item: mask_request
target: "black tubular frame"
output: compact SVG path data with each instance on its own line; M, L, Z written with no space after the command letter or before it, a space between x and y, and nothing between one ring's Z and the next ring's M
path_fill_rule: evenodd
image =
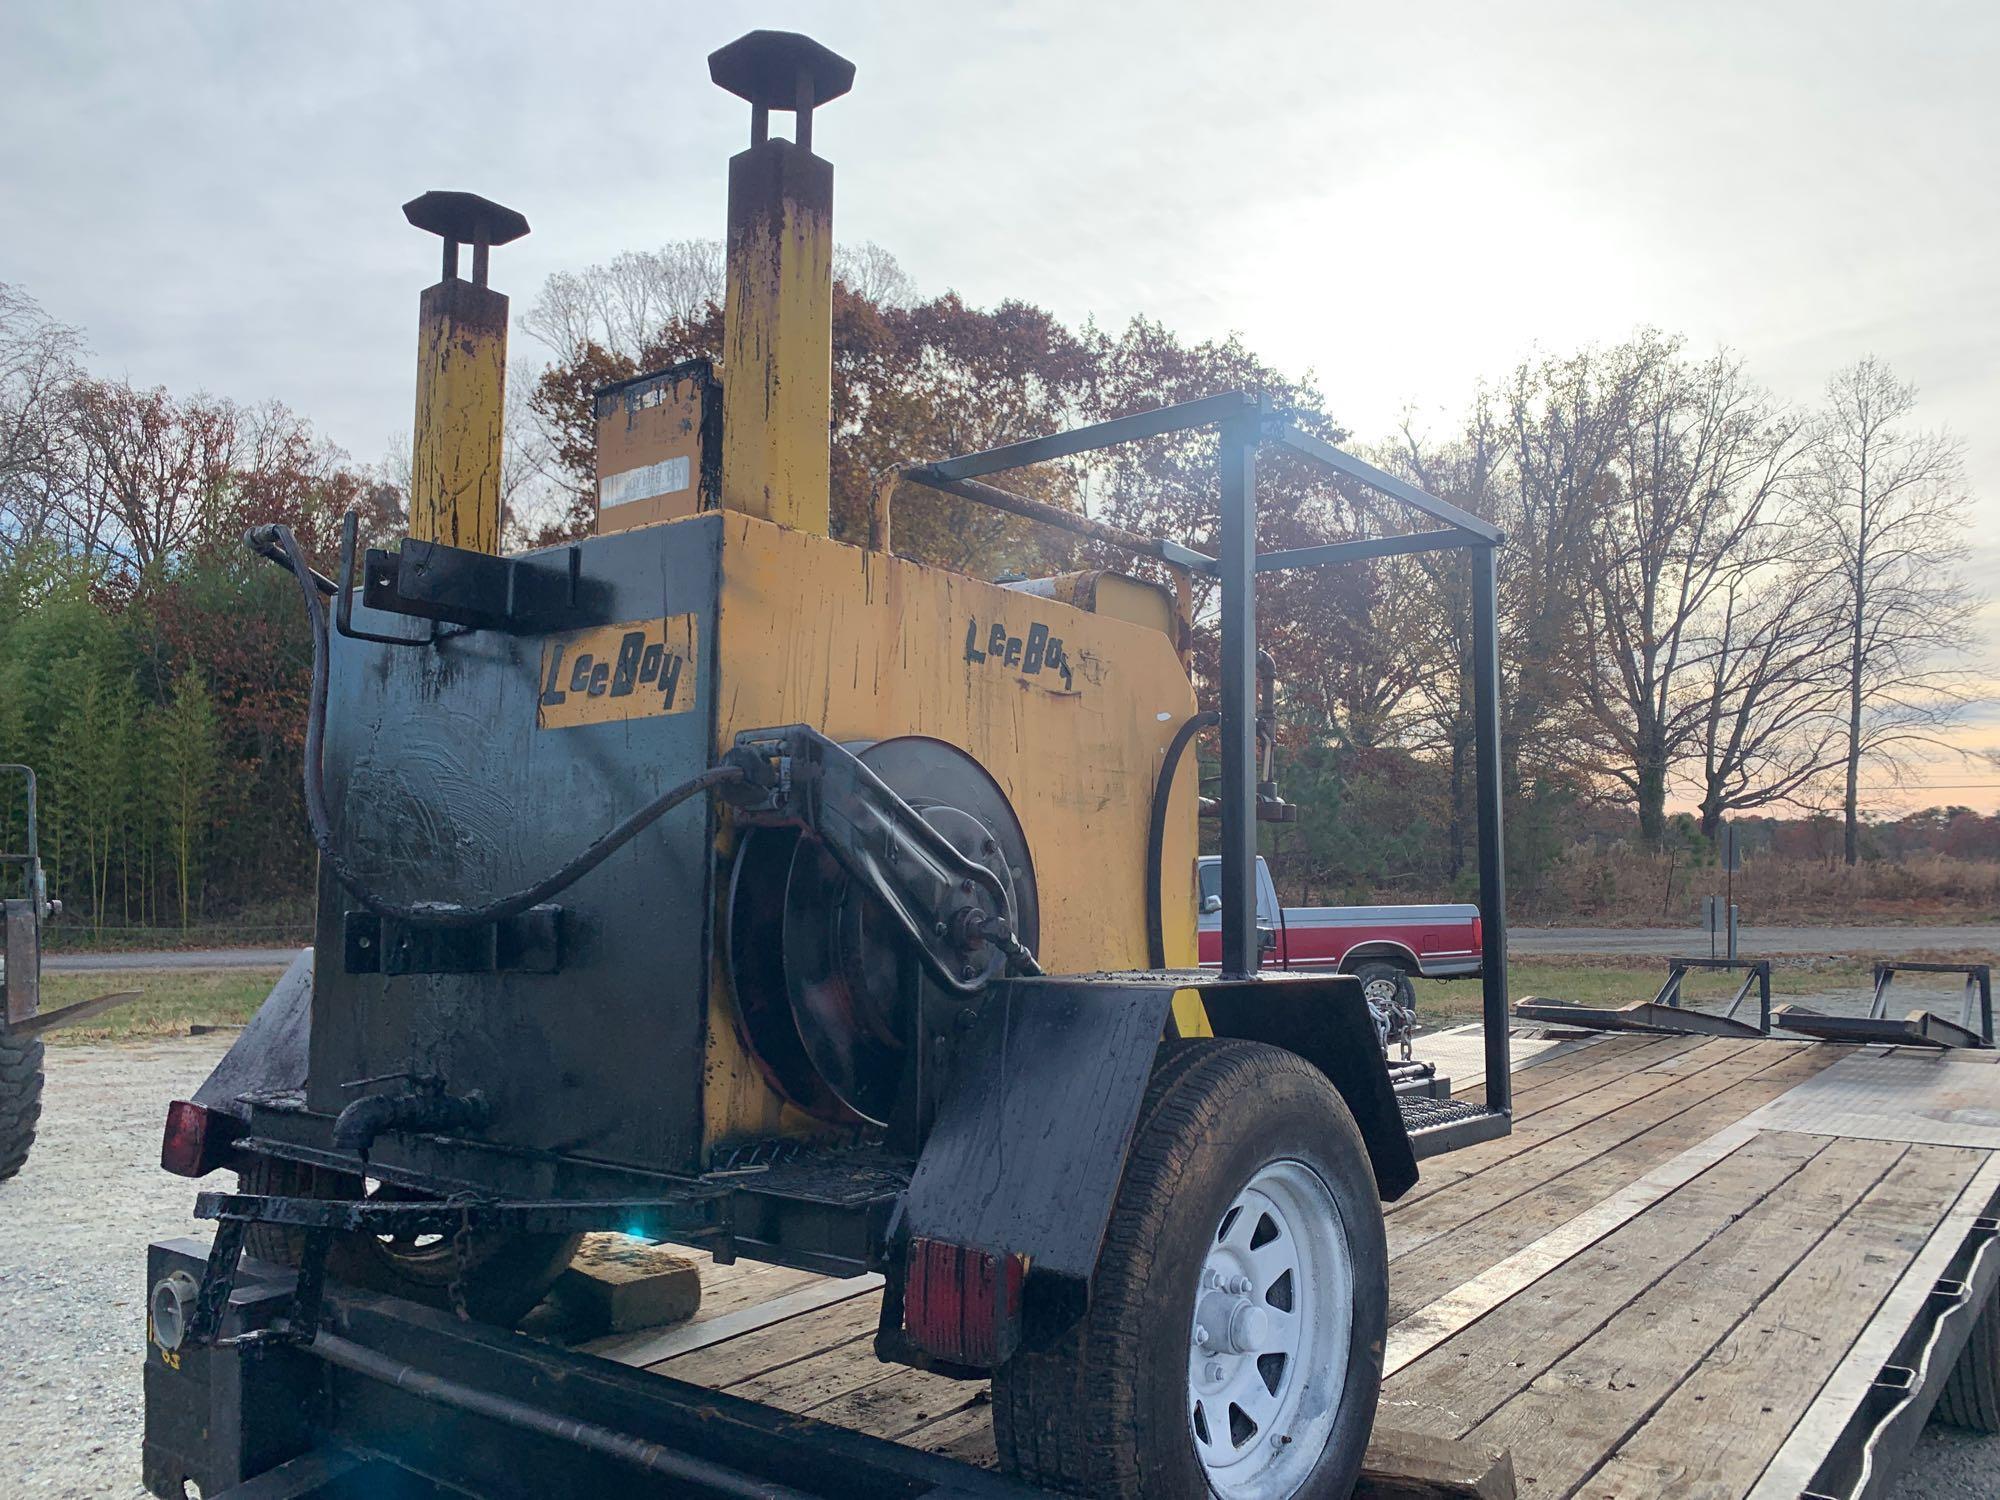
M1473 615L1472 675L1474 704L1482 1001L1487 1107L1505 1113L1511 1106L1500 744L1496 553L1505 539L1495 526L1311 435L1247 392L1233 391L907 469L905 480L963 496L962 482L1051 460L1099 451L1120 443L1199 429L1219 431L1220 556L1176 548L1171 561L1217 579L1220 594L1221 894L1222 973L1233 976L1252 975L1260 965L1255 910L1256 803L1256 576L1262 573L1447 549L1469 550ZM1412 509L1440 525L1434 529L1258 554L1256 538L1257 461L1261 450L1278 448Z

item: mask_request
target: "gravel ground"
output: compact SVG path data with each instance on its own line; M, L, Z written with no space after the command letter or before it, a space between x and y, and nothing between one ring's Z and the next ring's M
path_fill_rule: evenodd
M165 1102L191 1092L229 1042L224 1035L165 1041L52 1049L42 1134L23 1174L0 1187L0 1495L28 1500L144 1500L139 1484L144 1248L151 1239L200 1230L187 1214L196 1185L160 1172L156 1161ZM1934 1428L1926 1432L1912 1466L1892 1494L1894 1500L1964 1500L2000 1496L2000 1441Z
M166 1102L192 1092L228 1045L228 1035L151 1042L50 1049L41 1133L22 1173L0 1187L0 1495L85 1500L144 1496L139 1484L145 1249L154 1238L200 1231L188 1213L197 1184L161 1172L157 1162ZM228 1173L206 1185L227 1185Z

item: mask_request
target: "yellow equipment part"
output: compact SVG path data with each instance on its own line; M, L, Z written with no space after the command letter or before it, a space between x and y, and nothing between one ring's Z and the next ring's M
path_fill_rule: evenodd
M1197 705L1171 633L732 513L725 520L718 627L716 753L723 753L741 730L802 722L841 742L923 734L946 741L975 757L1004 791L1027 835L1041 904L1039 959L1050 973L1146 968L1146 855L1152 798L1167 743ZM825 1128L777 1099L739 1040L720 943L716 943L705 1063L707 1140L722 1141ZM1165 958L1173 967L1195 965L1195 776L1186 767L1175 788L1161 865ZM1183 1033L1207 1034L1198 999L1189 993ZM720 841L726 861L735 841L725 824Z
M831 311L832 295L831 166L808 151L776 138L731 159L725 312L722 487L725 507L824 535L830 524Z
M499 552L501 523L500 487L508 299L490 288L452 277L426 289L421 296L416 403L409 498L409 536L424 541L433 541L491 554Z

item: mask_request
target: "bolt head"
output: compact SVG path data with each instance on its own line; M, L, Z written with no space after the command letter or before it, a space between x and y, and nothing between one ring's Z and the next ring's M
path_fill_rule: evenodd
M1205 1368L1205 1377L1211 1382L1220 1382L1226 1373L1220 1361L1210 1361Z
M1206 1346L1212 1341L1209 1332L1205 1326L1197 1324L1194 1329L1194 1337L1197 1345Z

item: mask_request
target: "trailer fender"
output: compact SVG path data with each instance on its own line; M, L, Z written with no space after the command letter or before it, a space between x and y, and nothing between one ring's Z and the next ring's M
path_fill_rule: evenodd
M248 1125L250 1097L289 1093L302 1094L306 1086L314 970L314 950L307 948L294 960L217 1066L196 1092L192 1101L211 1111L226 1114Z
M1217 1036L1262 1042L1299 1054L1325 1074L1342 1097L1361 1132L1377 1182L1378 1195L1385 1203L1399 1200L1418 1180L1418 1167L1360 981L1349 975L1274 974L1247 981L1215 981L1200 988L1211 1028Z
M1217 1035L1262 1041L1293 1050L1319 1067L1342 1094L1362 1131L1384 1197L1400 1196L1416 1179L1415 1163L1358 982L1345 976L1230 980L1182 975L1013 978L993 985L954 1046L950 1074L902 1205L895 1255L930 1278L943 1267L992 1292L993 1316L981 1309L976 1337L954 1319L955 1341L919 1336L914 1342L950 1364L987 1369L1005 1360L1019 1334L1009 1323L1024 1320L1036 1344L1081 1314L1120 1182L1149 1074L1179 992L1199 990ZM908 1357L890 1324L904 1317L902 1278L892 1274L880 1348L891 1357Z

